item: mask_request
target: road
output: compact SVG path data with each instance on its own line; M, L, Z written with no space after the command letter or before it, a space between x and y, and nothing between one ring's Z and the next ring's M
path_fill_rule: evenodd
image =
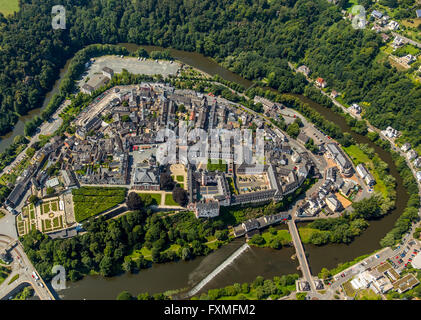
M54 133L58 129L62 123L62 119L59 115L65 107L66 107L70 104L70 100L66 100L56 111L51 117L49 121L45 121L40 128L40 131L34 136L30 140L27 147L14 159L14 161L4 168L0 175L0 178L4 174L10 173L16 165L23 161L26 156L26 152L30 145L40 140L40 135L50 135Z
M302 243L296 226L294 218L288 222L289 231L291 235L296 252L296 255L299 261L300 267L302 273L304 278L310 285L311 292L316 292L316 289L310 270Z
M56 298L42 278L36 281L32 276L32 273L35 272L39 275L39 274L34 267L25 254L22 246L19 241L16 241L5 235L0 235L0 239L14 244L12 247L13 249L9 251L13 259L12 265L12 272L6 280L2 284L0 287L0 299L8 298L11 291L12 291L20 285L24 283L27 283L31 285L35 291L36 295L42 300L55 300ZM9 281L16 275L19 275L19 278L14 281L9 285Z
M421 48L421 43L415 41L399 34L395 32L391 32L393 36L397 36L403 39L405 41L403 42L409 43L413 45L419 47L417 48Z

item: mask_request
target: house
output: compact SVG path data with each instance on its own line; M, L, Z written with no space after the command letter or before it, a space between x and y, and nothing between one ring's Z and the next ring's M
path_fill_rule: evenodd
M421 182L421 171L419 171L416 173L417 179L417 180Z
M322 78L320 78L320 77L316 79L316 84L318 87L325 88L327 85L326 81Z
M336 90L332 90L331 95L330 93L331 98L335 99L339 94Z
M386 129L386 130L380 132L387 137L392 138L396 138L399 134L399 132L395 129L389 126Z
M337 198L335 195L329 195L325 200L326 203L330 210L331 210L334 212L340 211L341 207L342 209L342 205L341 203Z
M416 14L417 18L421 18L421 9L417 9L416 12Z
M409 143L404 143L401 148L402 151L405 152L409 151L411 148L411 144Z
M356 170L359 175L363 180L368 173L369 175L369 173L364 164L363 165L362 163L357 165Z
M376 19L378 19L382 18L383 14L380 12L376 10L373 10L373 12L371 14L372 17Z
M413 55L409 54L401 58L401 62L402 61L407 64L411 64L417 60Z
M415 159L413 163L416 168L420 168L421 166L421 157L417 157L419 158Z
M418 156L417 152L414 150L409 150L411 151L407 152L407 159L411 161L417 158Z
M204 201L198 202L194 204L194 209L193 209L197 218L208 218L217 217L219 214L220 209L220 205L218 201L210 200L206 201Z
M353 172L353 168L352 165L348 159L340 148L336 143L328 143L326 146L327 151L329 156L335 161L339 168L342 174L343 174L348 177L352 176Z
M398 36L396 36L393 41L392 46L395 50L396 49L400 47L404 44L403 38L402 38Z
M387 26L389 30L393 30L394 31L398 29L399 27L399 23L395 22L397 21L391 20L388 24Z
M362 109L358 104L354 103L351 106L351 111L355 114L360 114L362 111Z
M301 65L301 66L297 68L297 72L303 73L305 76L309 76L310 72L311 72L309 68L307 66L303 65Z

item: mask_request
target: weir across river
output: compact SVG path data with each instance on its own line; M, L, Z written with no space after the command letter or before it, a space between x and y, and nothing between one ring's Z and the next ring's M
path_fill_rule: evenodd
M245 243L230 256L207 276L194 287L187 295L187 297L190 297L195 295L196 294L209 282L218 274L229 265L245 251L251 247L246 243Z

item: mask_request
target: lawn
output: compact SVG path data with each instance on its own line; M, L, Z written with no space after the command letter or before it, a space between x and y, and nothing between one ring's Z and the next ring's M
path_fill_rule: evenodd
M4 217L6 215L4 213L0 211L0 219Z
M0 0L0 12L4 14L5 16L19 11L19 1L17 0Z
M381 193L385 198L388 194L387 189L385 183L380 179L379 175L376 170L372 169L374 168L372 160L357 146L355 145L350 145L349 147L345 147L343 148L352 160L355 166L356 166L361 163L364 163L372 174L375 180L376 180L376 184L374 186L374 190L379 193Z
M155 202L154 204L159 206L160 204L161 206L161 194L155 193L138 193L142 200L146 199L145 198L145 197L150 196L153 200Z
M357 295L356 300L382 300L381 296L376 294L370 289L366 289L359 291Z
M172 206L179 206L179 204L175 202L172 196L172 194L166 194L165 197L165 205Z
M354 296L356 292L354 288L353 288L351 284L351 280L350 280L346 282L342 285L345 292L348 297L354 297Z
M176 176L176 181L179 182L184 182L184 176Z
M80 222L98 214L108 210L119 204L123 203L126 199L127 188L86 187L81 188L72 190L76 221Z
M217 170L220 172L226 172L227 170L227 166L226 162L220 159L219 159L217 163L212 163L212 159L208 159L207 168L207 170L212 172ZM215 162L216 162L214 158L213 160Z
M355 145L351 145L348 147L343 147L343 148L345 151L350 157L355 165L362 163L366 164L371 162L370 158L357 146Z
M303 228L299 228L299 233L301 240L304 244L306 244L310 243L310 239L312 235L316 233L326 232L328 231L321 231L317 229L309 228L305 227Z
M292 238L288 230L275 230L277 234L273 234L269 231L262 233L262 236L265 240L266 241L266 245L270 244L274 239L277 239L282 243L280 244L285 245L291 242L292 240Z

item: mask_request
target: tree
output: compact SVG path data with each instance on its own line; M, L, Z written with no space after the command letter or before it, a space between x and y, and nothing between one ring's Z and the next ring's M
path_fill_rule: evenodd
M172 196L175 202L177 202L180 206L184 207L187 204L188 200L188 195L186 191L182 188L181 187L177 187L173 189Z
M29 200L30 203L35 204L40 200L37 196L33 195L31 195L28 200Z
M117 296L117 300L134 300L134 298L128 291L124 291L122 292Z
M290 124L287 129L286 131L291 137L295 138L299 135L300 131L300 127L299 127L298 123L294 122L295 123Z
M47 195L53 195L55 193L55 189L52 187L48 187L46 191L47 193Z
M162 172L160 176L160 185L161 189L169 191L173 190L175 183L171 176L168 172Z
M111 275L112 271L112 266L113 266L111 257L105 256L104 256L101 261L99 265L100 269L100 273L101 275L106 277Z
M126 203L129 210L138 211L142 210L144 208L144 204L140 196L136 192L132 192L128 195Z

